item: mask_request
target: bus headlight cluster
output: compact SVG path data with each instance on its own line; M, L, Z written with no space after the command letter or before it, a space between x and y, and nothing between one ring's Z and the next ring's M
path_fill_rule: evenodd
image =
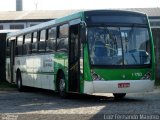
M141 79L141 80L145 80L149 79L150 81L151 77L151 73L149 72L145 74Z
M103 78L101 78L98 74L94 73L90 73L92 74L92 79L95 80L103 80Z

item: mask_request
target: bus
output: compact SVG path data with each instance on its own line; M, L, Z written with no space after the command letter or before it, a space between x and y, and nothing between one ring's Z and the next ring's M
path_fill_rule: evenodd
M121 10L91 10L89 11L81 11L53 20L46 22L15 32L8 34L7 39L9 41L10 52L8 58L9 63L7 63L10 67L10 77L12 82L16 83L19 91L24 90L24 86L27 86L51 90L59 92L60 96L65 97L70 93L90 94L99 93L113 93L115 98L123 98L128 93L146 92L154 90L155 74L155 61L153 39L147 15L143 13Z

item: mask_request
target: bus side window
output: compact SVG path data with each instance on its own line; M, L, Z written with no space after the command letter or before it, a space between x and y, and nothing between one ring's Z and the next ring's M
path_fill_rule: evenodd
M57 32L56 31L56 27L55 27L48 29L48 33L47 31L48 34L46 42L46 51L51 52L51 51L55 51L56 49L56 36Z
M23 53L23 36L18 36L17 39L17 47L16 45L17 49L17 55L22 55Z
M38 35L37 37L37 32L35 32L33 33L32 44L32 53L36 53L37 51L38 46L37 45L37 39Z
M65 25L60 26L59 30L59 34L57 40L57 51L61 51L68 52L68 38L69 28L68 24L63 24Z
M38 48L39 52L45 52L45 46L46 34L46 30L41 30L40 33L40 39L38 43Z
M24 40L23 50L23 54L31 54L31 34L26 34Z

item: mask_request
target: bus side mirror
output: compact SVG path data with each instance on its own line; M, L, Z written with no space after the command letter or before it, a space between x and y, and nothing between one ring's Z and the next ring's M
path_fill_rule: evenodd
M86 41L86 23L85 22L81 22L80 27L80 38L82 43L85 43Z

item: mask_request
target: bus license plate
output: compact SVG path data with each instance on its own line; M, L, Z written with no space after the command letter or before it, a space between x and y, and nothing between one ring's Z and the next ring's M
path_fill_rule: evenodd
M118 88L126 88L130 87L130 83L118 83Z

